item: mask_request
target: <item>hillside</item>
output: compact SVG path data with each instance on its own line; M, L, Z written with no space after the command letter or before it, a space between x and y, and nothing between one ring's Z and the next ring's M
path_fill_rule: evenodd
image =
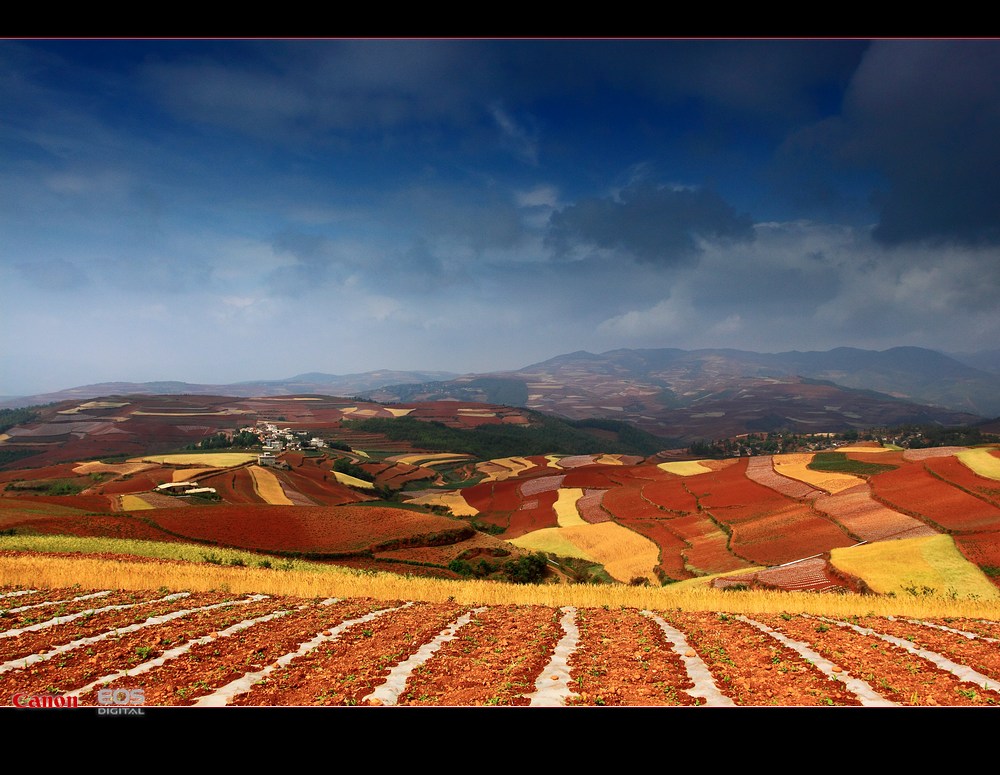
M815 437L799 451L705 460L659 448L631 426L607 421L565 422L526 409L451 401L384 405L316 395L246 399L196 396L124 396L38 408L38 416L7 428L0 449L9 459L0 471L0 526L15 533L70 534L198 543L288 556L305 556L378 570L407 567L446 578L502 574L505 563L540 552L554 559L549 570L562 578L662 584L735 573L739 584L862 591L884 583L837 567L836 552L858 544L947 535L966 563L995 581L1000 564L1000 510L996 444L977 447L888 448L871 441L853 448L832 437ZM794 563L790 576L776 569Z
M502 389L506 395L526 394L525 407L572 419L600 417L620 419L652 434L687 442L761 431L834 432L906 423L964 425L1000 413L1000 378L964 366L932 351L901 347L883 353L842 348L825 353L790 353L767 355L731 350L617 350L599 355L585 352L569 353L517 371L438 382L384 387L364 394L377 401L454 400L494 400L494 391Z

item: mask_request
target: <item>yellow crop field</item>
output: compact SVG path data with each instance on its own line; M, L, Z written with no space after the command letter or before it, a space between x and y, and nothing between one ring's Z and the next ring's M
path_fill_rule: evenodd
M967 560L957 549L951 536L944 534L932 536L879 542L846 548L836 548L831 551L831 564L839 570L864 580L873 591L880 594L941 596L987 600L1000 600L1000 589L993 585L981 570Z
M892 596L815 594L811 592L747 591L736 593L707 587L708 577L668 585L514 584L483 580L457 581L355 571L338 566L285 558L279 561L288 569L259 568L260 555L216 547L212 552L222 558L222 565L205 563L205 546L119 539L16 535L0 537L0 550L39 552L43 554L6 555L0 559L0 584L17 584L35 587L68 587L78 584L88 588L157 589L200 591L224 589L235 594L260 593L310 598L331 596L439 602L448 600L477 605L531 605L632 608L743 613L799 612L843 618L867 614L917 617L958 616L1000 621L1000 601L930 595L899 594ZM138 560L142 557L186 560L192 564L152 564ZM80 556L94 554L137 555L137 561Z
M393 414L394 417L402 417L407 415L411 413L413 409L396 408L386 407L387 411Z
M75 414L85 410L92 409L118 408L127 406L128 402L91 401L90 401L72 408L58 411L57 414Z
M480 512L470 505L462 495L460 491L454 491L450 490L422 495L408 500L408 503L423 505L438 505L448 507L455 516L477 516Z
M365 489L374 490L376 486L371 482L369 482L342 472L332 471L337 481L348 486Z
M863 478L844 473L816 471L807 467L814 457L814 453L786 453L772 456L773 467L776 472L805 483L829 493L836 493L856 486L865 482Z
M993 448L983 447L977 447L958 452L956 456L961 462L979 476L1000 480L1000 459L990 453Z
M247 468L253 478L255 489L265 502L272 505L295 505L284 492L279 481L274 473L262 467L254 465Z
M534 531L510 542L521 548L531 551L538 551L563 557L573 557L596 563L601 562L572 541L571 535L561 528L548 528Z
M560 488L558 492L557 500L553 507L557 517L558 525L563 528L589 524L582 519L576 506L577 502L584 495L583 488Z
M594 462L599 464L610 465L622 465L622 462L617 455L608 454L604 454L595 458Z
M141 457L132 459L127 462L144 462L157 463L165 465L187 465L217 467L223 468L240 465L257 460L258 454L252 453L222 452L224 453L183 453Z
M569 542L579 551L570 555L584 558L601 564L614 579L627 583L637 577L645 578L654 583L659 583L653 571L659 560L659 547L648 539L614 522L595 523L569 527L547 528L529 533L510 542L520 547L534 551L551 551L542 547L557 542Z
M485 474L487 481L500 481L518 474L524 470L534 467L532 462L522 457L506 457L483 462L476 465L477 470Z
M176 482L192 480L196 477L203 474L219 471L221 469L215 468L185 468L183 469L177 469L172 472L172 481Z
M425 454L409 454L390 457L385 459L391 462L398 462L413 465L432 465L436 463L440 464L454 462L458 462L471 459L471 456L463 453L445 453Z
M132 474L141 471L157 467L153 463L134 462L130 462L118 464L108 464L97 461L87 461L79 464L73 468L73 472L79 474L83 475L91 473L114 473L124 475Z
M140 495L130 494L120 495L120 503L123 511L129 511L151 509L156 508L144 500Z
M657 467L669 473L682 476L691 476L713 471L701 461L671 461L657 464Z

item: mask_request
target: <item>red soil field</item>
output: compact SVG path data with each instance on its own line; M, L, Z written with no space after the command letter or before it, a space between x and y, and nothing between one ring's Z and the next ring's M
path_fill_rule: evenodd
M955 486L989 502L995 506L1000 507L1000 481L978 475L965 465L956 457L946 457L926 459L923 463L924 467L933 474Z
M228 504L264 504L263 498L257 493L252 475L248 469L243 467L226 470L218 474L212 474L199 479L199 485L214 488L222 501Z
M531 499L532 503L524 501L521 508L518 508L511 512L507 529L503 535L505 539L514 539L538 529L558 527L558 521L553 506L558 497L558 490L551 490L537 494Z
M22 508L37 509L38 504L47 504L59 507L65 507L75 513L86 512L106 513L114 510L110 498L98 495L53 496L39 495L35 496L29 495L14 497L8 495L0 499L0 509L6 507L8 502L15 504L13 508Z
M1000 522L1000 508L965 492L941 480L925 469L922 464L909 466L871 476L870 483L875 498L892 508L927 520L946 532L970 532L997 526Z
M78 463L61 463L57 464L34 468L5 471L0 471L0 483L4 483L19 480L34 481L52 479L73 479L79 476L73 470Z
M590 488L601 488L610 489L619 485L609 475L609 466L597 465L580 467L569 470L565 475L562 486L567 487Z
M159 509L147 512L149 519L170 533L231 547L265 551L334 554L366 551L389 543L410 541L420 544L430 534L455 534L457 541L461 535L467 537L473 533L472 529L453 519L402 509L382 507L341 506L337 507L233 506L224 505L190 509Z
M154 490L158 485L173 481L173 470L164 468L144 471L125 478L115 480L95 486L95 490L101 494L114 495L147 492Z
M794 499L744 477L748 462L742 458L738 463L721 470L689 478L689 487L699 498L704 510L733 531L730 546L732 553L753 563L770 565L793 561L837 547L852 545L854 541L828 519L812 509L811 505Z
M737 570L750 566L748 562L734 555L728 548L729 537L707 516L700 514L689 515L670 519L669 526L672 531L685 541L690 546L682 552L688 568L703 574L713 574Z
M519 489L521 482L516 479L506 479L501 481L485 482L461 490L466 502L481 512L510 512L520 507L521 499Z
M83 537L100 537L167 542L179 542L185 540L171 535L130 514L124 513L118 515L98 516L62 517L26 519L21 521L0 522L8 527L19 527L43 534L56 535L67 535Z
M613 466L610 473L613 479L620 481L623 479L630 479L651 480L655 481L675 478L675 475L669 473L662 470L655 464L640 464L632 466Z
M851 546L856 542L827 519L818 516L808 504L798 504L778 511L735 522L728 522L732 532L730 547L733 553L756 564L767 565L777 565L823 553L833 548ZM713 510L713 516L720 517Z
M684 479L679 478L655 482L651 482L642 487L641 493L644 498L662 508L680 514L689 514L697 511L697 500L690 492Z
M665 519L675 515L662 509L643 498L641 487L635 484L631 486L621 486L607 491L603 501L604 508L608 511L619 521L630 526L631 521L637 519Z
M310 500L312 505L333 506L364 501L374 499L370 496L363 495L336 481L332 473L308 471L306 466L288 471L275 471L279 479L286 480L292 488ZM326 481L322 480L325 475L329 477Z
M142 688L147 706L316 706L320 705L535 706L745 706L994 707L1000 703L1000 653L995 646L1000 630L997 622L950 618L919 621L865 615L848 621L786 613L745 616L722 612L647 611L625 608L484 605L343 599L265 598L201 592L169 598L162 593L115 592L81 601L73 598L103 590L52 589L14 598L19 589L0 586L0 599L41 606L5 616L0 641L0 694L10 706L16 693L77 696L81 707L95 706L97 687ZM22 630L31 621L51 622L62 610L85 616L38 630ZM823 726L830 716L808 719ZM108 605L125 606L116 610L98 611Z

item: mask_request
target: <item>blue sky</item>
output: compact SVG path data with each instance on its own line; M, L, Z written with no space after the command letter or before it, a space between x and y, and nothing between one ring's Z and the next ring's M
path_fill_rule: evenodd
M476 372L518 368L565 352L633 347L729 347L767 352L918 345L955 353L997 348L1000 329L1000 41L957 39L642 40L466 39L77 40L7 39L0 41L0 276L3 287L0 395L22 395L103 381L172 379L208 383L281 378L311 371L345 374L387 368Z

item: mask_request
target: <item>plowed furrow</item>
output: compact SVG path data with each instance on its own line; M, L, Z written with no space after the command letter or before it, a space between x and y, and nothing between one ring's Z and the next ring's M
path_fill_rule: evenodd
M802 615L763 615L755 615L756 619L797 640L808 643L810 647L841 669L845 678L856 678L864 681L889 701L906 706L940 706L977 704L966 694L976 689L931 662L864 631L859 631L848 625Z
M260 670L295 648L313 633L335 625L345 618L378 605L370 601L312 601L304 603L296 599L285 599L283 609L254 620L248 620L209 634L175 650L169 650L159 659L130 670L129 675L99 682L109 687L144 688L147 705L190 705L198 698L248 673ZM94 704L94 687L80 694L81 704ZM296 604L294 608L289 608L288 603Z
M690 644L710 670L720 691L738 705L861 705L859 699L839 682L828 677L799 654L750 624L739 620L733 615L711 613L670 611L663 614L664 619L684 632Z
M566 704L597 706L634 705L637 694L642 705L695 705L703 702L688 692L695 687L682 660L656 621L634 609L617 609L589 608L580 610L577 617L577 626L580 632L578 647L569 660L573 682L573 695Z
M265 676L247 692L234 696L229 705L357 705L386 680L393 667L408 658L470 608L454 604L435 604L418 602L351 626L307 653ZM389 605L382 603L377 608L385 608Z
M528 705L538 677L548 663L556 643L562 635L558 609L541 606L494 606L473 612L468 624L462 627L429 658L414 668L396 702L401 705L431 705L494 706Z
M0 664L49 650L55 645L68 643L142 621L152 616L188 607L187 597L190 593L175 593L164 596L157 592L157 598L144 601L108 605L58 617L0 634L0 659Z
M224 600L222 593L203 593L197 601L188 601L189 607L132 625L68 643L45 652L10 662L0 668L10 666L0 677L0 698L10 698L15 691L32 692L71 691L82 687L102 676L132 669L145 662L162 656L165 652L206 634L224 629L240 621L272 612L288 604L258 596L240 601ZM201 603L200 607L193 608L190 603Z

